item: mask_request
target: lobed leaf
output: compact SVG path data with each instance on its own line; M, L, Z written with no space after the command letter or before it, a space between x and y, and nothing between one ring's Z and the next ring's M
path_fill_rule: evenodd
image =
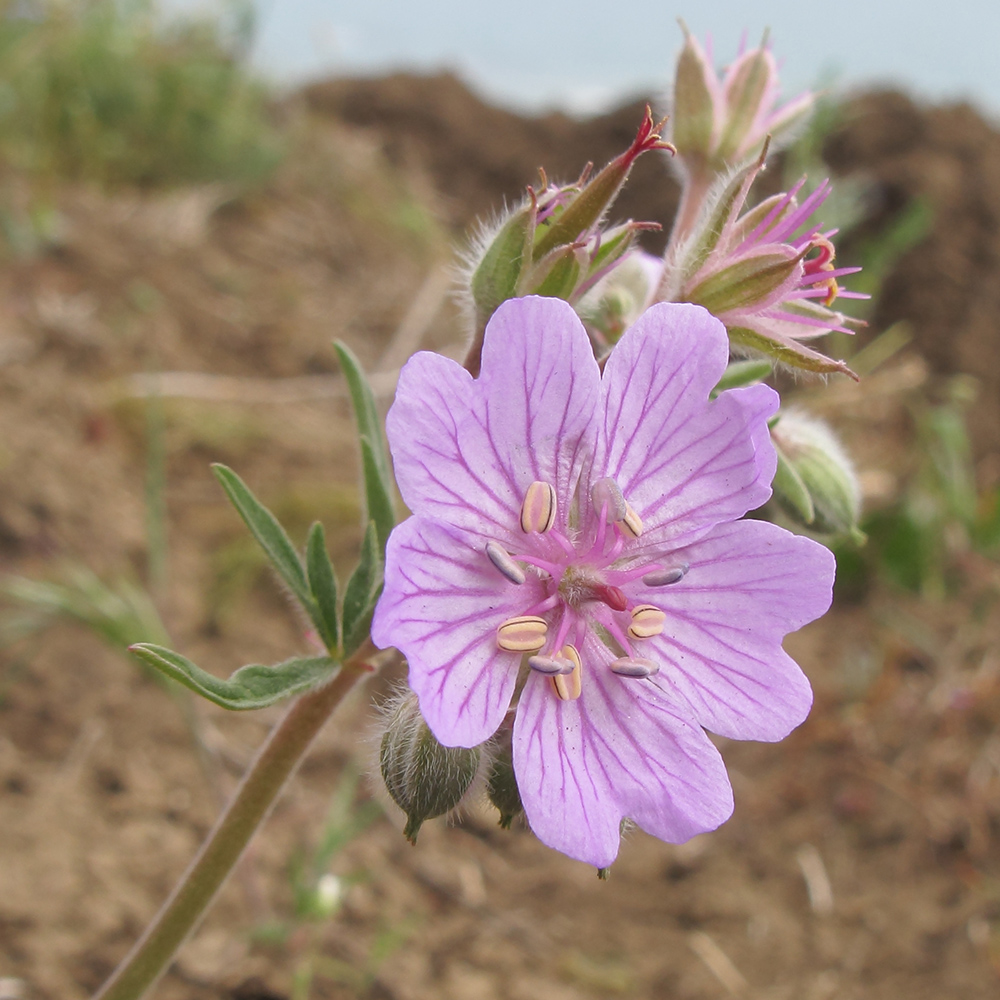
M383 558L378 539L378 533L374 522L370 521L363 540L361 558L346 587L343 611L343 647L345 656L351 655L367 637L375 604L381 592L383 581Z
M216 463L211 467L230 500L262 548L281 577L315 622L315 606L301 559L283 528L271 512L259 502L239 476L226 466Z
M147 643L140 643L130 647L131 651L146 663L221 707L239 711L263 708L316 687L330 679L340 665L330 657L294 658L271 666L257 664L246 665L234 672L228 680L223 680L203 670L185 657L164 647Z
M310 528L306 549L306 567L309 587L315 602L316 616L314 620L321 638L328 650L339 650L341 640L338 601L338 588L336 575L328 554L323 526L316 521Z

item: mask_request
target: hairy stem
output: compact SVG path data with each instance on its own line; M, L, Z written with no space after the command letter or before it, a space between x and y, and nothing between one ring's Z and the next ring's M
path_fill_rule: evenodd
M299 698L271 732L232 799L166 903L134 947L96 995L93 1000L137 1000L154 985L212 901L305 754L320 729L354 684L369 671L358 654L344 664L331 682ZM366 655L371 652L370 645L360 651Z

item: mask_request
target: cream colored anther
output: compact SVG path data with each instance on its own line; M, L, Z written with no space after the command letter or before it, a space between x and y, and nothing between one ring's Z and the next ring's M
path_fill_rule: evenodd
M546 482L536 481L527 488L520 512L520 527L526 533L544 533L550 530L554 523L557 511L557 500L554 486Z
M512 618L505 621L497 628L497 644L500 649L511 652L530 653L536 652L544 646L547 634L547 626L545 620L537 616L526 615Z
M634 639L646 639L651 638L662 633L666 619L665 613L657 607L650 605L638 605L631 612L631 622L628 629L628 635Z
M560 700L567 701L575 700L580 697L582 689L582 664L578 650L572 645L566 644L559 653L560 658L570 661L573 665L572 671L567 674L558 674L550 678L551 684Z

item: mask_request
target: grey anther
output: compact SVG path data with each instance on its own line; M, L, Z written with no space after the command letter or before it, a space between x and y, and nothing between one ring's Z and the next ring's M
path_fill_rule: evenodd
M655 675L659 670L658 664L647 659L622 657L613 661L610 665L612 672L623 677L642 679Z
M622 521L627 516L627 504L620 488L613 478L608 477L597 481L592 487L591 496L595 511L599 514L606 508L605 520L610 524Z
M679 566L665 569L661 569L650 572L642 577L642 581L646 586L655 587L667 586L678 582L685 576L689 569L689 564L684 563Z
M524 584L526 577L524 570L510 555L504 548L495 542L489 542L486 546L486 554L496 569L507 579L516 585Z
M574 668L573 662L565 658L536 655L529 657L528 662L529 667L537 672L547 676L570 674Z

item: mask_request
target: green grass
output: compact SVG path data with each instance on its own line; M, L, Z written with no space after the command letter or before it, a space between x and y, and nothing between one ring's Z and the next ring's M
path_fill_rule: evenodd
M267 90L248 73L240 57L251 29L248 17L229 33L217 20L163 21L148 0L40 0L32 5L19 0L0 0L0 160L20 171L52 180L75 179L106 184L169 185L198 182L255 180L267 174L280 158L280 137L269 118Z

